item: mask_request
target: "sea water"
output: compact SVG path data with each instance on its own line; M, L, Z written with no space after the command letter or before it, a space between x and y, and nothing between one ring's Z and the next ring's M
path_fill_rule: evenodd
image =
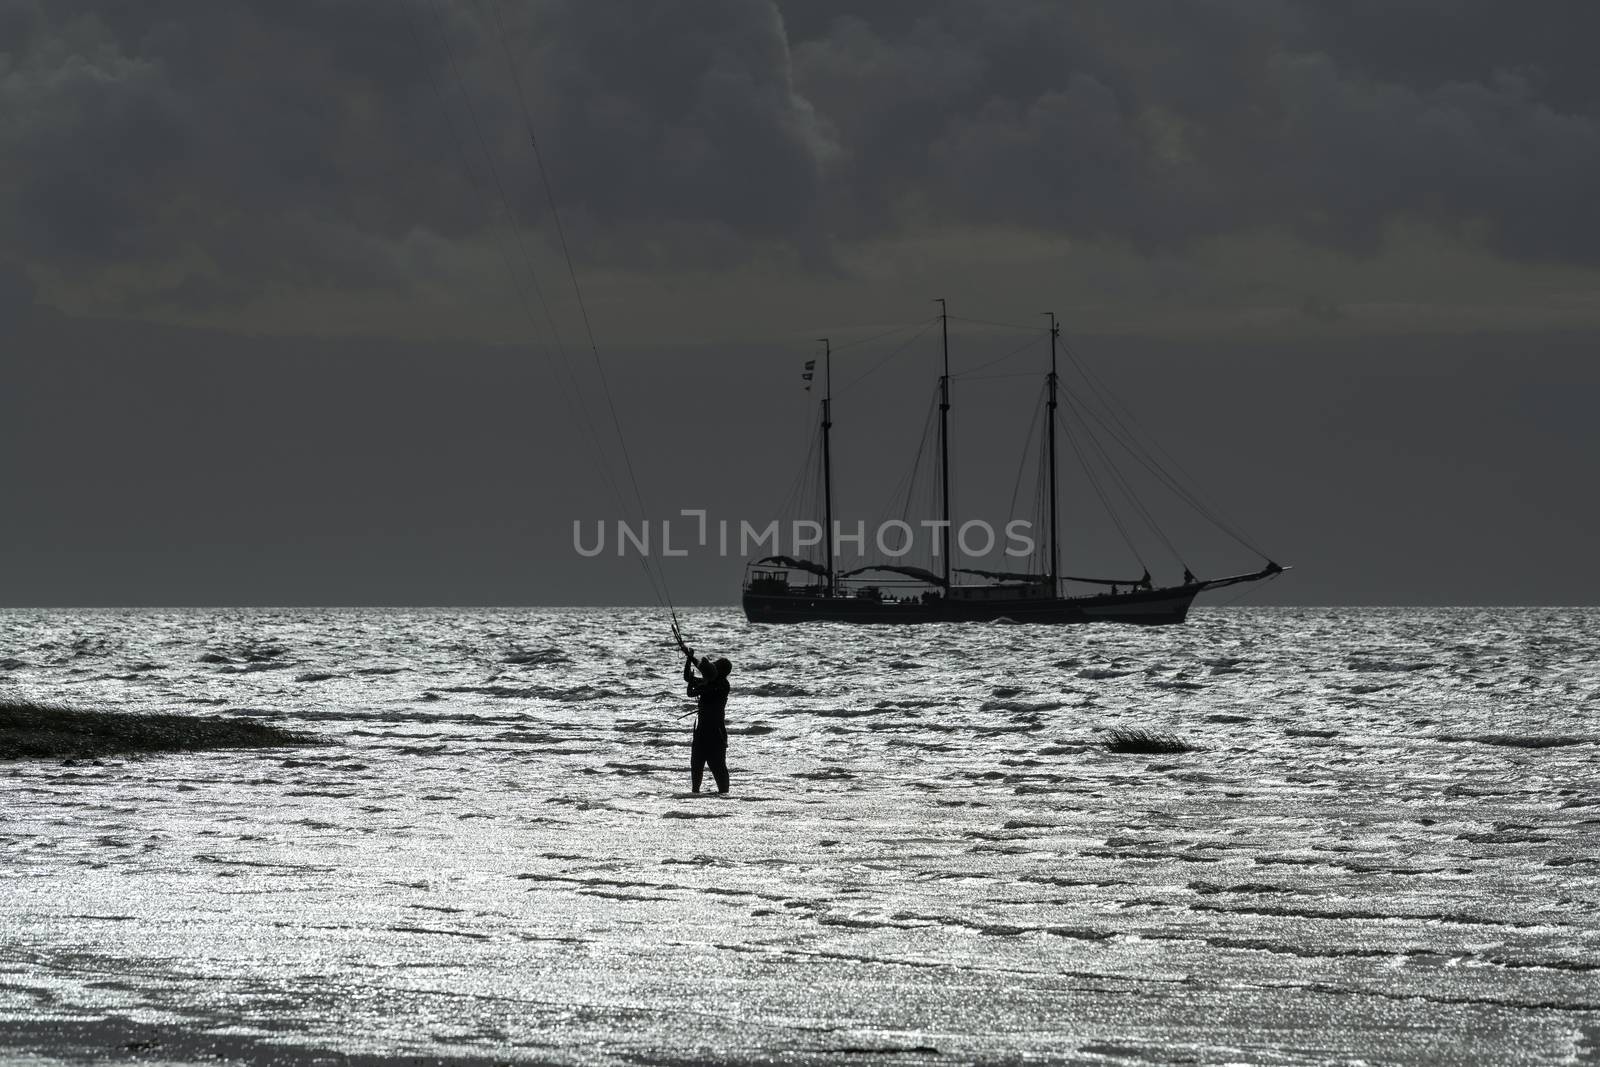
M321 735L329 747L0 764L0 1059L50 1061L112 1052L180 1063L205 1056L338 1062L340 1054L588 1062L1594 1063L1600 1043L1600 733L1600 612L1578 609L1200 609L1185 627L753 627L731 610L689 610L685 630L699 649L733 659L728 798L688 793L689 730L678 655L660 613L640 610L0 611L0 692L83 706L256 718ZM1114 726L1175 733L1199 750L1156 756L1108 752L1101 742Z

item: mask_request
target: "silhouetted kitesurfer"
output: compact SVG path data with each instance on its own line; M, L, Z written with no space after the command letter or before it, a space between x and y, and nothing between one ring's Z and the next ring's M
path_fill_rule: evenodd
M691 752L691 785L694 792L700 792L704 766L709 765L721 795L729 791L729 774L725 760L727 740L725 721L725 709L730 690L731 661L723 657L713 662L708 656L696 661L692 649L685 648L686 658L683 674L689 696L699 698Z

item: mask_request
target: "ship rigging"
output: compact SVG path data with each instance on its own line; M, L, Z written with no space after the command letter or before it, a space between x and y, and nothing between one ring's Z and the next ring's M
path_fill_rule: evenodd
M1147 565L1136 579L1061 574L1057 429L1061 425L1060 327L1053 313L1047 313L1050 361L1044 384L1044 457L1039 474L1044 488L1045 547L1037 567L1023 572L954 566L951 482L951 390L949 316L945 300L939 299L941 372L937 392L937 547L938 569L878 558L841 571L838 556L839 533L834 520L832 343L824 338L820 434L822 538L817 559L796 554L764 556L747 563L742 602L746 618L756 623L911 623L966 622L1175 624L1183 622L1196 597L1203 592L1276 578L1286 569L1255 547L1183 485L1127 429L1114 412L1105 427L1151 473L1213 525L1260 557L1264 564L1258 570L1198 579L1184 563L1180 581L1157 586ZM1110 473L1115 483L1176 558L1176 549L1113 465ZM1086 462L1085 471L1130 549L1134 544ZM1091 592L1071 594L1068 583L1093 587ZM1108 465L1111 459L1097 441L1093 444ZM1093 434L1087 418L1081 420L1081 433ZM1081 462L1085 456L1068 430Z

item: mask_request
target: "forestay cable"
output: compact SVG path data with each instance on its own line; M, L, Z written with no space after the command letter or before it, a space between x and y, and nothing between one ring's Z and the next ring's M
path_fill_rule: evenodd
M498 0L487 0L494 19L496 32L515 90L519 107L535 160L584 327L589 346L597 371L641 519L647 514L621 422L617 412L604 364L600 357L592 323L573 262L560 213L538 141L516 62L510 50ZM677 618L664 571L658 563L656 569L660 578L662 595L677 630Z
M441 19L436 8L433 12L436 28L448 54L457 89L470 116L487 169L498 190L501 210L507 214L507 224L514 229L528 279L556 343L555 347L564 376L555 377L581 416L581 425L594 448L589 460L619 503L622 497L609 468L603 461L604 447L582 398L582 391L572 369L525 246L488 146ZM505 269L508 281L527 322L533 342L548 352L551 347L540 332L542 326L519 275L513 256L498 230L491 229L490 234ZM441 115L468 179L480 193L487 193L465 144L450 115L450 105L445 90L436 79L429 77L430 84L440 105ZM410 25L420 53L427 59L427 47L420 24L421 14L416 10ZM655 589L654 579L647 569L646 574L659 604L661 596Z
M467 111L502 208L511 229L529 281L552 336L556 353L570 382L566 382L597 455L597 467L618 504L623 505L623 495L610 470L606 454L566 352L560 329L547 301L525 239L520 215L509 195L465 81L438 6L434 4L432 12L439 37L443 43L457 87ZM514 63L511 59L497 11L494 18L501 33L501 43L517 87L518 98L531 141L586 330L633 491L636 511L641 523L647 522L643 501L598 349L548 180ZM663 570L642 552L638 557L654 597L671 615L674 633L681 640L677 618ZM515 267L496 234L495 241L537 340L539 325ZM446 121L469 175L473 171L437 84ZM419 47L424 47L414 19L413 30L417 34Z

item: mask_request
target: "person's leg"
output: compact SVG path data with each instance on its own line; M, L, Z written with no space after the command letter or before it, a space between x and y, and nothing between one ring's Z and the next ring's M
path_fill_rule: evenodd
M726 794L729 790L729 774L725 759L725 749L715 749L710 754L709 763L720 794Z
M696 793L700 792L706 756L698 740L692 742L691 753L691 790Z

